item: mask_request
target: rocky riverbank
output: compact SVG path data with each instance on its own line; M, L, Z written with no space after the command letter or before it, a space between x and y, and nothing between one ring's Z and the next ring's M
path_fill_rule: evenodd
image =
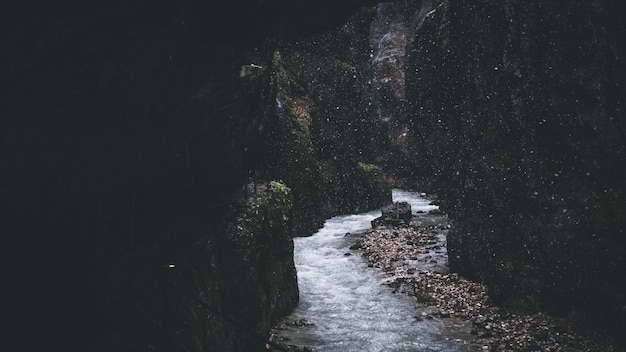
M351 249L362 251L370 266L377 267L384 271L388 277L386 284L395 292L413 297L419 305L431 308L430 313L422 313L415 319L445 319L454 317L466 320L473 336L477 350L494 351L618 351L613 347L587 331L582 331L569 321L540 313L532 314L516 314L502 309L491 302L487 285L470 281L454 273L448 273L445 235L450 226L445 215L432 215L424 214L412 219L408 226L396 226L384 225L366 231Z

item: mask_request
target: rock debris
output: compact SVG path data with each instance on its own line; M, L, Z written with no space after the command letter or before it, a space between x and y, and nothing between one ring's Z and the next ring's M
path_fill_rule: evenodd
M528 314L517 314L506 311L493 303L490 299L486 285L468 280L455 273L448 273L445 234L449 226L445 221L435 225L423 223L415 217L408 226L381 226L368 230L351 248L361 251L369 265L381 269L388 277L384 284L389 286L395 293L406 294L414 298L419 305L433 308L432 313L423 313L415 319L456 317L467 321L471 333L475 338L473 343L478 351L617 351L614 347L577 329L574 324L562 318L553 317L542 313Z
M426 319L446 319L455 318L466 322L469 333L475 338L471 342L476 351L521 352L618 352L616 348L587 331L582 331L567 319L550 316L541 312L532 314L517 314L501 308L492 302L485 284L471 281L455 273L448 272L447 261L446 234L450 226L445 215L430 214L419 217L415 217L406 225L379 225L359 235L346 234L357 239L349 248L355 254L360 252L370 267L380 268L387 275L384 283L395 293L407 295L416 301L417 306L429 309L414 317L419 321ZM290 325L304 328L313 324L303 319L294 321L284 320L273 328L267 349L271 351L292 351L305 352L314 351L310 347L293 345L289 340L281 337L279 331Z

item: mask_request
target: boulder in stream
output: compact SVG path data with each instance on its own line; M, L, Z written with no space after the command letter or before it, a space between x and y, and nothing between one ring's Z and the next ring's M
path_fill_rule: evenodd
M372 228L374 228L382 224L387 225L391 225L398 226L405 225L405 226L409 224L412 218L411 205L407 202L395 202L381 208L382 216L379 217L371 221Z

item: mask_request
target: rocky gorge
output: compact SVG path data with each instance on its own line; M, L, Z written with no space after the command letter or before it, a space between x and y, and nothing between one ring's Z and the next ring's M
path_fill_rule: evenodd
M418 198L417 207L424 209L434 209L427 212L423 210L411 215L411 206L403 202L391 204L381 209L382 215L371 221L373 227L354 233L346 233L344 237L350 239L344 250L343 256L359 256L367 265L360 269L362 275L373 275L367 269L374 268L383 273L382 278L371 284L386 286L389 291L412 302L412 307L404 307L414 314L414 323L422 333L430 329L428 324L441 327L448 340L454 338L460 345L445 347L441 350L468 351L619 351L620 347L612 343L602 325L582 325L574 319L559 317L541 312L524 313L495 303L490 296L490 287L483 283L474 281L449 271L446 238L453 227L446 214L433 205L425 206ZM268 340L268 349L272 351L322 351L305 343L317 334L311 331L326 331L322 328L316 328L315 324L323 324L323 318L316 309L297 309L298 314L288 316L273 328ZM394 314L392 309L381 311L370 310L368 314L381 314L376 319L383 321L387 319L384 315ZM412 197L411 193L394 191L398 197ZM337 290L352 284L346 281L337 286ZM348 343L341 348L352 351L355 347ZM443 347L433 345L427 348L438 351ZM400 210L389 216L388 209ZM390 344L384 347L392 350L397 347ZM334 306L330 299L326 304Z
M386 273L388 279L384 284L396 293L409 295L420 305L433 308L418 315L415 319L460 319L466 321L471 334L474 338L472 342L476 350L491 351L616 351L616 347L607 342L605 337L592 328L582 329L570 320L547 315L541 312L526 314L506 309L494 303L490 296L489 287L483 283L472 281L448 270L446 250L446 238L451 226L445 214L418 214L409 224L382 225L365 232L352 248L359 250L370 265L379 268Z
M68 2L30 7L23 3L10 13L1 59L2 95L0 139L0 196L7 204L3 223L13 248L28 248L28 257L45 259L26 268L53 281L45 287L59 287L59 267L92 270L68 275L67 284L87 296L95 295L84 310L99 322L96 337L85 344L92 351L237 351L264 350L270 327L298 302L292 236L309 236L331 215L376 209L390 202L390 187L399 186L436 193L453 226L446 236L451 273L436 279L458 282L462 277L487 286L490 299L505 309L528 315L538 311L608 331L608 338L623 347L626 326L625 237L624 40L626 33L621 8L614 0L590 0L569 4L482 0L466 3L456 0L379 2L367 0L299 2L238 0L222 4L135 0L76 4ZM56 307L69 296L61 292Z

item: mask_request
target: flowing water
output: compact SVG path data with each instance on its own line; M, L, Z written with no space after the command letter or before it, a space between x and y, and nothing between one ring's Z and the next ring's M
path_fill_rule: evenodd
M294 320L305 319L315 325L304 327L290 327L280 334L290 339L293 344L310 346L319 352L348 351L470 351L464 339L468 328L457 325L450 319L429 319L419 320L414 317L420 314L420 309L409 296L392 293L390 288L382 284L385 275L378 269L368 267L361 253L348 249L356 240L345 233L357 233L370 228L370 221L380 215L380 210L360 214L339 216L327 220L323 228L312 236L295 238L295 260L300 291L300 302L289 319ZM438 208L416 193L393 190L393 201L409 201L414 213L421 210L426 212Z

